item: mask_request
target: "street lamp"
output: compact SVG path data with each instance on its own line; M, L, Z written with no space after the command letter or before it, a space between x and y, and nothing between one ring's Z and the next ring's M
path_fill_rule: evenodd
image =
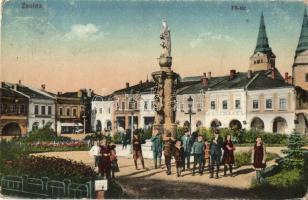
M135 100L133 94L133 93L134 92L132 88L129 95L129 108L131 111L131 136L130 134L131 138L130 137L131 141L130 152L132 155L133 151L133 139L134 123L134 109L136 109L135 106L136 101Z
M191 116L195 114L197 114L192 111L193 101L193 99L190 95L188 99L187 98L188 106L188 112L184 114L189 114L189 132L191 136Z

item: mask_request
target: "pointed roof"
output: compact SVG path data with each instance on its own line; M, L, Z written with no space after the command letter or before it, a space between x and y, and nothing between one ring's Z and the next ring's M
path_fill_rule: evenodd
M306 51L304 50L308 50L308 18L306 10L306 8L305 8L303 21L302 26L301 33L298 44L296 51L296 55L301 52Z
M271 47L269 46L268 39L266 32L266 28L264 22L264 18L263 13L262 11L261 16L259 30L257 41L257 44L254 53L259 52L267 53L272 51Z

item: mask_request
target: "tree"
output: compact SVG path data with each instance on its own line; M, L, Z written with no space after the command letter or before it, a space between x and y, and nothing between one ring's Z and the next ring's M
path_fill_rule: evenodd
M304 145L303 138L299 133L293 132L290 136L288 142L288 149L284 151L283 152L288 155L286 155L282 162L284 168L289 169L295 169L293 168L303 169L304 163L304 149L302 148Z

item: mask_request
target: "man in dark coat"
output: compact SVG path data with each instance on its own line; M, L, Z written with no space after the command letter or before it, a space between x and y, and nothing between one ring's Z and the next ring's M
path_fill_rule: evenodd
M158 160L158 165L160 169L161 165L162 148L163 146L162 137L158 129L154 128L156 129L153 129L153 133L151 138L152 146L153 155L154 165L155 169L157 169L157 162Z
M138 134L137 129L134 133L133 138L133 157L136 170L138 170L137 161L137 159L140 159L142 164L143 169L145 169L144 161L142 153L141 142L139 132Z
M210 178L213 178L214 172L214 168L216 165L216 174L215 178L218 179L218 176L220 164L222 152L223 140L219 134L219 130L218 129L214 129L214 137L211 142L210 150L211 158L211 165Z
M164 146L164 154L166 167L167 169L166 174L169 175L171 174L171 161L174 147L174 143L175 139L172 136L170 131L165 131L163 138Z
M182 166L183 166L183 171L185 171L185 163L186 161L187 169L190 169L190 164L191 148L192 144L190 135L188 130L186 130L185 134L181 137L182 145L183 143L184 153L184 158Z

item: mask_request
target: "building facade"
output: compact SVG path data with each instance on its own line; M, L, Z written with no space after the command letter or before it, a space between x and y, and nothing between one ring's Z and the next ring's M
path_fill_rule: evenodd
M114 106L113 95L103 96L97 95L93 98L92 103L92 115L91 120L92 130L96 132L107 131L112 131L113 123L112 123L114 111Z
M4 84L3 82L3 87L10 88L19 92L23 94L24 95L29 97L28 123L27 128L28 126L28 131L32 131L32 130L44 127L46 125L50 126L54 131L55 129L55 98L49 94L41 90L21 84L21 82L15 84L13 83L9 83L5 82ZM42 89L46 89L44 85L42 85Z
M0 134L1 138L8 136L26 136L28 129L28 119L29 101L29 97L15 90L9 88L1 87L0 90Z

